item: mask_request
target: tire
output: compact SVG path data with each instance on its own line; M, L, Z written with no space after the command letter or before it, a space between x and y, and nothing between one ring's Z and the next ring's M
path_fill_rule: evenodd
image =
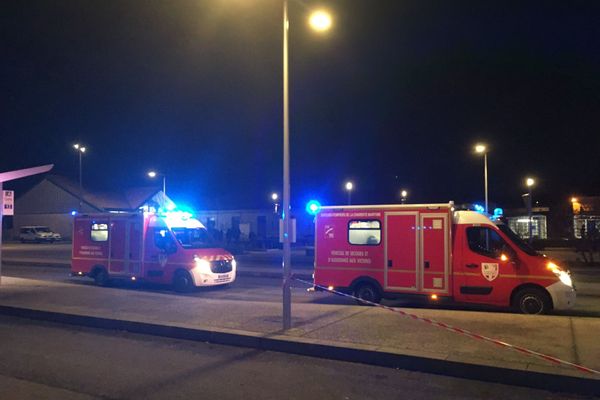
M356 287L354 291L354 296L360 299L368 301L374 303L380 303L381 299L381 294L378 288L374 284L366 282L362 282L364 283L359 283ZM363 305L370 305L367 303L365 303L359 300L356 300L358 304Z
M530 314L534 315L541 314L545 314L552 309L552 303L548 294L544 291L538 288L531 287L522 289L515 295L514 302L514 308L519 312L525 314Z
M110 280L109 276L107 272L104 268L99 268L94 275L94 282L96 286L105 287L109 285Z
M194 286L193 280L192 279L188 272L184 271L176 271L173 277L173 287L176 292L183 293L190 292Z

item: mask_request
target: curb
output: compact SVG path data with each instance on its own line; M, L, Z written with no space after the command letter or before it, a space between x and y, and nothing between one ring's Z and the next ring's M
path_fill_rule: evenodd
M70 269L72 264L63 262L33 261L20 261L7 259L9 260L2 260L2 265L41 267L64 269ZM277 279L282 278L282 273L278 271L238 270L236 273L237 276L248 277L271 278ZM305 273L301 272L297 273L292 272L294 276L299 278L308 280L312 279L312 273Z
M250 348L342 361L350 362L450 376L460 378L520 386L556 392L562 392L587 395L600 395L600 381L596 380L537 372L517 370L506 368L471 364L410 355L398 354L315 343L299 342L285 339L219 331L215 330L197 329L105 318L69 314L8 306L0 306L0 314L11 316L107 330L120 330L140 334Z

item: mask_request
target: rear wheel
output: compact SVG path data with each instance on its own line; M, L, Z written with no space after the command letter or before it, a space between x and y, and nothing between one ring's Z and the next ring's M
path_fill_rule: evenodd
M175 291L182 293L191 291L194 285L191 277L188 272L184 271L176 271L173 278L173 286Z
M103 286L108 286L109 282L109 276L106 270L102 268L98 269L94 275L94 283L98 286L105 287Z
M544 314L550 311L552 307L552 303L550 298L546 292L538 288L532 288L525 288L520 290L515 296L514 306L519 313L528 314Z
M364 300L373 303L379 303L381 300L381 295L379 289L372 283L365 282L357 285L354 291L354 295L357 299L358 304L363 305L369 305L359 300Z

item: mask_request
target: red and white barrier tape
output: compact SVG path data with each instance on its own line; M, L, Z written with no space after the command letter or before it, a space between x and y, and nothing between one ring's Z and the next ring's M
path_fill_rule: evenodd
M331 293L356 300L374 306L379 307L415 320L426 323L463 335L476 339L492 343L502 347L514 350L527 355L534 356L554 364L568 366L587 373L600 375L600 371L595 370L584 366L573 363L551 356L528 349L523 347L510 344L500 340L477 334L465 329L458 328L448 324L431 319L418 316L404 311L400 309L394 308L380 304L358 298L350 294L344 293L297 278L291 277L295 280L318 288Z

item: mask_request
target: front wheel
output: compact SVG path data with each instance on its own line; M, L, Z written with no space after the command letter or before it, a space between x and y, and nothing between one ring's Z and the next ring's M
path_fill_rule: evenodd
M518 292L515 297L514 306L518 312L525 314L545 314L551 310L552 306L551 300L547 293L538 288L525 288Z
M191 291L194 285L191 276L185 271L178 271L174 274L173 281L173 287L175 291L182 293Z
M364 300L373 303L379 303L381 300L381 295L379 289L374 285L370 283L364 282L366 283L361 283L357 285L354 291L354 295L357 299L357 303L361 305L370 305L360 300Z

